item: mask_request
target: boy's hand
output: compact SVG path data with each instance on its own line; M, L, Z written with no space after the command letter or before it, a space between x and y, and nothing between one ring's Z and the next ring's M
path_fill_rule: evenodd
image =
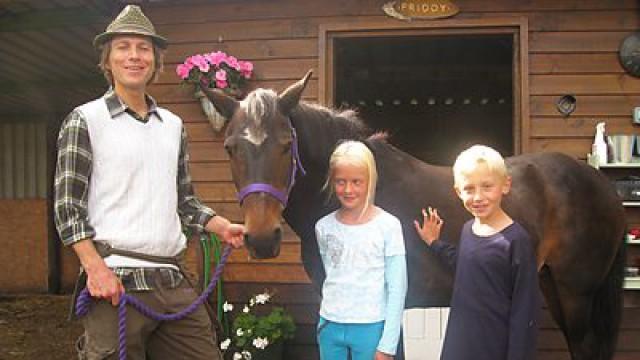
M443 221L438 214L437 209L433 209L429 207L428 210L422 209L423 219L423 225L421 226L417 220L414 220L414 225L417 232L423 241L424 241L430 246L433 242L439 238L441 229L443 225Z

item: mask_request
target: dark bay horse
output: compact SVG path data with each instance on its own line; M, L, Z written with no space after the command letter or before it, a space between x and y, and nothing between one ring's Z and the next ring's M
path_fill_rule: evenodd
M239 102L217 91L206 91L216 107L229 121L224 146L230 157L233 177L241 199L247 233L245 242L252 256L260 259L279 255L282 216L302 240L302 262L313 283L319 287L324 277L313 226L320 217L337 208L337 202L328 200L322 189L327 174L329 156L338 142L344 139L364 140L375 154L379 176L376 203L399 218L403 224L409 273L409 285L406 308L447 306L451 295L453 276L428 250L416 233L412 221L420 217L420 209L426 206L436 207L447 222L442 237L448 241L457 242L462 224L470 218L452 189L453 180L450 168L429 165L399 150L371 133L352 111L340 112L299 101L309 77L308 75L279 95L270 90L258 89ZM513 179L512 192L504 199L507 212L528 229L536 246L541 288L552 315L565 335L573 359L611 359L615 346L620 318L624 259L623 235L625 230L624 211L616 194L605 177L589 166L560 153L539 153L508 158L507 164ZM304 165L307 175L295 174Z

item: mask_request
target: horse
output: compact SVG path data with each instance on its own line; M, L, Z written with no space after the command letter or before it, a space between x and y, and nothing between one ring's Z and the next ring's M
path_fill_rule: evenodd
M340 111L301 101L301 95L310 77L310 73L278 95L273 90L255 89L241 102L217 90L204 89L217 110L228 120L224 145L229 157L233 180L238 191L246 229L245 244L253 258L270 258L278 256L282 234L282 216L301 240L301 255L304 268L315 286L320 287L325 276L318 250L314 228L315 221L339 207L337 201L329 199L323 188L328 171L329 157L336 144L346 139L363 140L374 153L379 175L375 203L401 220L406 248L409 282L405 308L447 307L452 292L453 274L430 252L413 227L413 219L420 219L420 210L426 206L435 207L446 220L442 238L457 244L462 226L470 217L455 194L451 168L427 164L396 148L369 130L353 110ZM623 235L625 231L624 210L618 197L608 180L594 168L561 153L536 153L511 157L506 160L513 184L503 203L505 210L528 230L536 250L540 287L552 316L563 333L573 360L611 359L615 350L622 304L624 257Z

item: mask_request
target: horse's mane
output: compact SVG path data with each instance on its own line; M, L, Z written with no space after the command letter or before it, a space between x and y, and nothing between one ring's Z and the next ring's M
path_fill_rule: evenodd
M363 122L356 111L352 109L338 110L339 109L328 108L318 104L306 102L300 102L292 114L292 117L297 118L304 119L305 123L324 132L338 136L339 138L348 139L362 140L372 133L371 129Z
M338 109L326 107L316 103L301 101L289 114L293 126L299 134L306 134L314 139L315 146L308 152L323 158L329 155L337 142L348 139L362 141L372 146L378 143L386 143L387 134L383 132L373 132L363 121L355 109ZM265 130L261 119L272 119L279 110L279 95L271 89L263 89L259 88L250 93L240 104L246 110L248 125L257 135Z

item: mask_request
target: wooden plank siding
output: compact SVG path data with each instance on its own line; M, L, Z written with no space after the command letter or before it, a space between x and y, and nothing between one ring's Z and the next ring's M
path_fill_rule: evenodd
M305 100L318 100L318 74L324 60L320 58L318 30L321 25L334 23L357 24L399 23L383 15L381 0L342 1L335 0L315 1L283 0L266 2L248 0L186 6L169 5L149 7L148 14L161 34L172 41L165 59L165 71L150 91L162 104L183 117L190 137L191 169L196 191L204 201L222 214L236 220L241 220L241 210L235 202L235 191L228 168L228 159L222 147L223 137L210 129L189 88L180 86L174 67L191 54L220 50L255 64L255 79L249 87L269 87L280 91L310 69L314 69L314 76L304 94ZM458 0L460 13L449 20L524 17L528 19L529 93L530 128L528 134L531 151L561 151L582 159L590 149L596 121L607 121L609 133L640 133L631 123L631 109L640 104L640 81L624 73L618 62L617 51L622 38L637 29L640 23L638 2L634 0L607 1L593 0L544 0L532 2L513 0ZM235 251L225 272L225 290L228 301L242 304L250 295L267 288L277 289L276 300L294 314L298 325L297 337L287 348L287 359L316 359L314 324L317 320L318 297L303 270L299 258L299 241L288 231L279 259L264 261L249 260L246 250ZM640 303L637 292L628 292L617 360L640 358ZM565 342L549 315L545 312L539 347L539 359L568 359ZM575 113L567 118L561 116L554 107L558 96L571 93L578 99Z
M3 199L0 203L0 245L3 249L0 253L0 262L3 273L9 276L0 276L0 295L11 293L44 293L47 288L48 272L46 260L48 255L47 242L47 222L48 212L46 200L34 198L32 199ZM11 246L18 243L22 246Z

